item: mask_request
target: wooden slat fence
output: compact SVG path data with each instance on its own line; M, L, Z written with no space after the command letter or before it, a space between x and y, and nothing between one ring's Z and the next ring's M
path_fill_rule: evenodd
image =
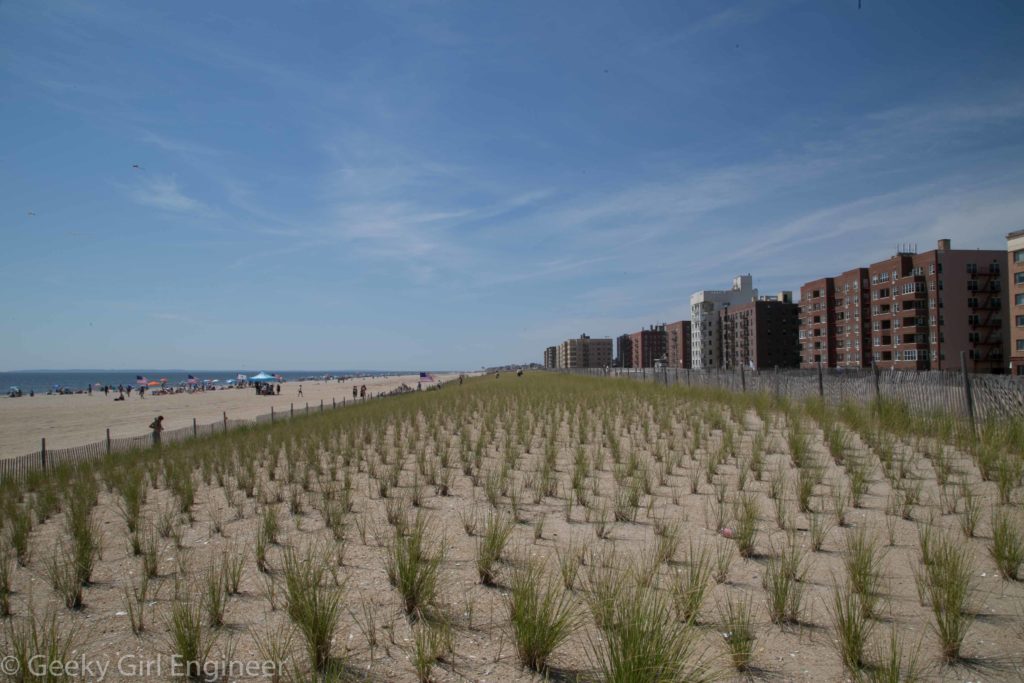
M974 419L979 420L1024 418L1024 381L1008 375L970 375L966 378L958 371L937 371L925 372L890 370L822 370L820 378L817 370L787 369L753 371L749 370L633 369L609 369L590 368L559 371L582 375L616 377L666 384L715 388L733 391L762 392L798 400L819 396L828 404L838 405L844 402L866 404L879 397L904 403L911 411L946 414L957 419L970 418L965 381L969 382L974 405Z
M133 437L119 437L68 448L39 450L25 455L0 459L0 480L14 479L23 480L33 471L71 464L79 464L103 457L108 454L147 449L153 446L152 436L147 434ZM248 419L223 418L211 423L163 431L160 442L165 445L208 436L237 428L282 421L307 415L354 405L347 397L335 402L312 405L294 405L294 415L289 411L267 413ZM366 401L397 395L406 392L393 392L385 394L368 394ZM454 380L437 383L432 389L436 389Z

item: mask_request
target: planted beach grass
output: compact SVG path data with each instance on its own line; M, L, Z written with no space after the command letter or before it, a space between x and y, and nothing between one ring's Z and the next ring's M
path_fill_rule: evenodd
M235 431L31 476L23 482L0 482L0 644L6 652L61 651L73 636L75 652L99 656L151 645L201 665L244 651L283 661L273 680L344 679L372 672L380 680L515 679L525 676L617 681L733 679L739 677L889 680L951 680L965 660L996 680L984 667L1020 647L1014 605L1022 604L1019 477L1012 461L1021 435L1017 427L983 425L976 436L890 405L831 407L764 396L542 373L502 374L430 391ZM101 635L89 626L97 615L116 614Z

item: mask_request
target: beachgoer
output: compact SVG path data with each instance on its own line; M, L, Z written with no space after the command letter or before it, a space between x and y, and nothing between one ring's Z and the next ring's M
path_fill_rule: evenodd
M164 429L163 424L164 417L160 415L148 426L152 431L153 445L159 447L161 442L161 433Z
M360 398L365 399L366 393L366 386L365 384L360 386Z
M358 396L358 387L355 385L353 385L352 390L352 394L354 401Z
M463 383L464 377L465 376L460 374L459 379L459 384L462 385Z
M130 398L132 390L132 386L130 385L128 385L125 390L126 390L127 396Z
M279 395L280 395L281 388L280 384L277 384L276 387L276 394Z
M303 394L302 386L300 383L298 390L298 396L302 398Z
M419 391L422 389L421 384L422 383L418 381L417 386L417 391Z

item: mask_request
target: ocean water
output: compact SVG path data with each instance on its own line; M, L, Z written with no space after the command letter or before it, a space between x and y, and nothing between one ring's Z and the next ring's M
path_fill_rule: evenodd
M225 380L234 379L240 374L248 376L254 375L264 369L258 368L254 370L206 370L202 371L170 370L91 370L0 372L0 395L6 395L9 387L18 386L26 395L31 390L37 393L46 393L58 387L84 391L89 385L136 386L136 377L140 375L151 381L166 380L169 386L176 386L187 381L190 374L199 380L219 380L222 384ZM268 368L266 372L283 376L285 381L311 380L329 376L336 377L409 374L414 371L342 370L278 371Z

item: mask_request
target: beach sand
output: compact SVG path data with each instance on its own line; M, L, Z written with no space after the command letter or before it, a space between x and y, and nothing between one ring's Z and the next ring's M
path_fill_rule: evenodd
M191 426L194 417L201 425L221 420L225 411L229 419L249 419L272 412L287 413L293 403L296 411L303 410L308 402L311 411L319 408L321 399L328 408L334 398L340 404L343 399L352 400L352 384L367 385L367 391L374 395L392 390L404 383L415 389L418 375L391 376L359 378L345 381L289 382L282 384L280 397L257 396L253 389L227 389L189 394L138 397L135 393L123 402L114 400L116 392L108 396L95 392L91 395L42 395L0 399L0 458L8 458L38 451L43 437L49 449L72 447L105 440L107 427L113 438L143 435L149 432L148 426L157 415L163 415L166 431ZM438 381L456 378L458 374L435 374ZM301 384L304 396L297 396ZM424 389L432 385L425 382Z

